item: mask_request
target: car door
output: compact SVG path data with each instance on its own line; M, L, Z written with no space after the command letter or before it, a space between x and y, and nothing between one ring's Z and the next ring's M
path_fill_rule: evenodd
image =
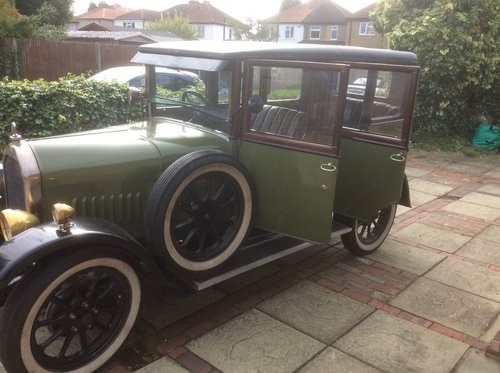
M375 215L377 211L400 200L403 185L414 99L418 75L417 67L359 65L350 69L348 82L363 78L367 82L360 94L350 93L348 88L342 119L342 134L340 144L341 158L335 200L335 213L367 221Z
M244 106L244 123L239 143L238 158L250 171L256 189L255 216L255 227L318 243L328 242L331 235L333 205L338 171L338 143L340 128L339 116L335 115L345 94L345 90L347 75L347 66L337 64L264 61L248 61L244 82L244 101L250 103Z

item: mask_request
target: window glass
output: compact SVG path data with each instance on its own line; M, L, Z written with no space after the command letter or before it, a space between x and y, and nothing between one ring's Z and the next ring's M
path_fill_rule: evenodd
M178 70L178 74L183 76L174 77L166 74L156 74L156 93L151 100L155 107L156 115L164 116L200 125L223 132L229 133L229 125L230 111L229 106L232 81L232 71L188 71Z
M336 40L338 39L338 35L339 29L338 25L333 25L332 27L331 34L331 38L332 40Z
M334 119L338 93L340 75L339 71L317 69L261 66L254 66L252 70L252 84L250 101L254 100L256 104L249 112L249 132L264 133L271 136L287 137L318 144L332 145Z
M409 73L390 71L358 69L351 69L349 73L347 94L342 121L344 127L366 132L398 138L401 138L407 99L405 92L407 92L411 77Z
M320 35L321 27L319 26L311 26L310 31L310 39L320 39Z
M372 22L360 22L359 35L374 35L373 26Z
M287 26L285 29L285 37L286 39L290 39L294 38L294 26Z

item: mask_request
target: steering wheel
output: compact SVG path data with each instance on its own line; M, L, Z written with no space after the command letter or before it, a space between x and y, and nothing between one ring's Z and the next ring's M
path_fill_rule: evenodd
M187 91L184 91L181 98L184 102L202 106L212 106L210 102L201 94L197 92L189 90L185 90Z

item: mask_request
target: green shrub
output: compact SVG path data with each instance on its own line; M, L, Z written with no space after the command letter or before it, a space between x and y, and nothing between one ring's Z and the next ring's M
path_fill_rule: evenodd
M6 79L0 80L0 124L4 129L0 142L3 146L7 142L11 122L16 122L19 132L26 138L48 136L105 127L109 125L133 121L142 118L142 111L140 105L131 105L128 100L128 88L127 84L100 82L86 79L85 76L69 76L50 83L42 79L33 81L19 81Z

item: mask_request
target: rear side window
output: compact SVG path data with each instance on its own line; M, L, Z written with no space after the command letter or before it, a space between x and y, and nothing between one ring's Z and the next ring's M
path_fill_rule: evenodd
M347 94L342 121L343 127L390 137L401 139L403 135L403 125L407 114L408 97L406 97L411 80L411 74L407 72L364 69L350 69L347 90Z

